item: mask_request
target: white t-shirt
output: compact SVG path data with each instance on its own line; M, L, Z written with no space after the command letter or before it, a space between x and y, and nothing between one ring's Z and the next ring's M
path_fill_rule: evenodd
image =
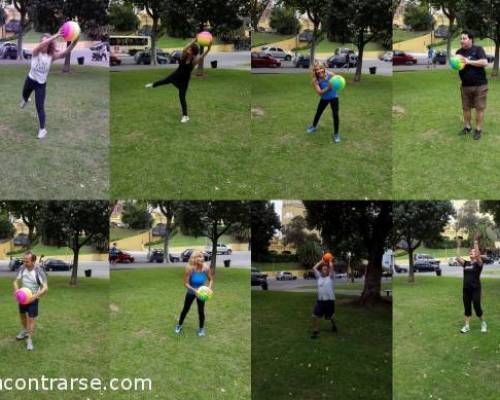
M314 273L317 280L318 300L335 300L334 287L334 275L332 271L328 276L324 277L314 268Z
M39 52L37 56L33 56L31 62L31 68L29 73L29 77L39 83L42 84L46 83L52 61L52 56L46 53Z
M41 284L47 283L47 279L45 273L39 268L34 267L31 271L23 265L20 268L16 279L22 281L22 287L25 287L31 290L32 293L35 294L40 290L40 285L38 284L36 275L38 270L38 277Z

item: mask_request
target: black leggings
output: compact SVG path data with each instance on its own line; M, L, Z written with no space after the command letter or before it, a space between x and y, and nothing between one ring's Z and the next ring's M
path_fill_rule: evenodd
M178 90L180 103L181 104L182 112L183 116L187 116L187 110L186 95L188 87L188 83L180 83L177 79L172 76L174 75L170 75L162 80L157 81L153 83L153 87L169 84L173 84Z
M205 315L204 309L205 303L196 297L196 295L189 292L187 292L185 298L184 306L181 312L179 320L179 325L182 325L187 314L188 313L193 302L196 298L198 309L199 323L199 327L202 328L204 327Z
M46 84L41 84L32 79L28 76L25 81L23 89L22 96L24 101L28 101L29 98L32 92L35 91L35 102L39 121L40 129L44 129L46 116L45 115L44 105L46 93Z
M334 133L338 135L339 129L339 101L337 97L333 99L329 100L320 99L314 119L313 126L316 127L322 114L328 105L329 103L332 109L334 128Z
M466 317L470 317L472 314L472 310L471 305L473 304L475 312L478 317L482 317L483 313L481 306L481 287L477 288L463 288L463 299L465 314Z

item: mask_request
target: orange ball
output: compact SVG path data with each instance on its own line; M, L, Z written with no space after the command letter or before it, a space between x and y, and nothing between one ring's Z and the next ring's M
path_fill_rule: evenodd
M332 261L333 259L333 255L330 253L328 252L324 254L322 258L325 263L328 263Z

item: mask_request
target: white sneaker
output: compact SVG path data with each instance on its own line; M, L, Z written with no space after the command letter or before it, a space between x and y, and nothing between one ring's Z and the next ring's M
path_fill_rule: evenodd
M482 333L486 333L487 331L487 325L485 321L482 321L481 324L481 331Z
M32 339L28 338L27 343L27 350L29 351L33 351L34 349L33 342L32 344Z
M46 129L40 129L38 134L38 138L41 139L42 139L46 136L47 132Z
M459 331L462 333L467 333L471 330L470 329L469 325L464 325L462 329Z
M182 117L180 122L183 123L184 123L188 122L190 118L188 116L184 116Z
M149 83L145 85L145 88L153 88L153 83Z
M27 331L24 329L22 329L16 337L17 340L22 340L27 338L28 336Z
M27 105L30 100L29 98L26 102L24 99L22 99L19 106L20 106L21 109L24 109L26 105Z

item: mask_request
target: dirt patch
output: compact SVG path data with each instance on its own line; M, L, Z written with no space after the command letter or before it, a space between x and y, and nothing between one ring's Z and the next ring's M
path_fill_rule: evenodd
M251 117L254 118L263 117L265 114L264 110L260 109L262 108L254 107L256 108L251 108Z
M111 303L109 306L111 312L116 313L118 313L120 311L119 307L115 304Z
M392 108L392 112L395 114L405 114L406 112L404 108L400 106L396 105L393 105Z

